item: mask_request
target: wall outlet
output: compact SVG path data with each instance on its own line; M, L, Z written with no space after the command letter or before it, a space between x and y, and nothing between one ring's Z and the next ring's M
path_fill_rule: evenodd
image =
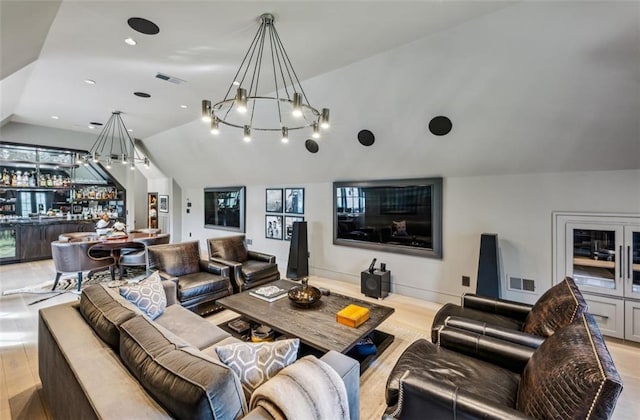
M252 239L246 239L247 246L248 245L252 245Z
M468 276L464 276L463 274L462 279L462 286L470 287L470 277Z

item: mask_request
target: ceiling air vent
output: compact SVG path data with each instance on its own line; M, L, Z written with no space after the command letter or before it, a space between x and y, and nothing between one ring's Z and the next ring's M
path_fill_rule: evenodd
M157 73L155 77L162 80L170 82L176 84L181 84L186 82L185 80L175 77L160 73Z

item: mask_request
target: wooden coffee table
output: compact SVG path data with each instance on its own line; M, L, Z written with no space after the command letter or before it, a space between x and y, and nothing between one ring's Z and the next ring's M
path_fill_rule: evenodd
M371 335L376 346L378 356L393 340L395 336L376 330L376 327L391 315L396 309L333 293L329 296L322 296L320 302L309 308L302 308L295 305L286 297L270 303L249 295L249 290L241 293L222 298L216 301L221 306L237 313L250 320L270 327L274 330L286 336L299 338L302 343L322 353L332 350L347 354L361 339ZM357 328L353 328L343 325L336 321L336 313L350 304L355 304L368 308L370 312L370 319ZM287 289L300 284L289 280L279 280L268 284ZM374 358L360 359L362 372Z

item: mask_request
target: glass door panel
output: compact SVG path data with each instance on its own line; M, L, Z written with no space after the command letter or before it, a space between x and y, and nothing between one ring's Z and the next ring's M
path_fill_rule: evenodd
M571 276L582 289L602 293L622 295L623 291L620 262L622 251L623 232L622 228L614 225L605 226L586 224L567 224L567 265L566 269L567 275Z
M625 277L626 291L625 295L628 297L640 298L640 226L632 226L634 225L625 227L625 263L623 269L623 276Z

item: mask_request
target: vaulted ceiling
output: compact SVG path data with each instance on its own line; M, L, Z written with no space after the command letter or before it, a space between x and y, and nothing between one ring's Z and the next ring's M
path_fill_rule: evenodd
M122 110L125 123L141 141L161 170L185 186L327 181L336 179L426 176L469 176L489 174L595 170L640 169L640 2L596 1L274 1L1 1L1 120L86 133L88 150L98 129L88 129L91 122L105 122L113 110ZM226 133L215 141L199 121L202 98L217 100L223 97L258 26L258 17L268 11L276 16L276 26L313 105L332 108L332 128L319 153L311 156L298 141L285 148L272 138L246 145L234 134ZM432 136L426 128L431 117L444 114L453 119L454 129L445 137ZM156 23L161 31L156 35L139 34L127 25L129 17L143 17ZM356 133L366 127L376 134L376 144L366 149L356 141ZM154 77L160 72L185 81L178 85ZM145 99L132 95L138 90L152 95ZM128 36L138 41L134 47L124 43Z

